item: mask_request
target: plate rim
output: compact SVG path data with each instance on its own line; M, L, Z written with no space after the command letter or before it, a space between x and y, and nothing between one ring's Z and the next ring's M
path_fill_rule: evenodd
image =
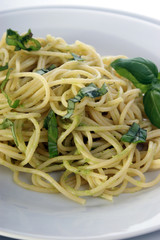
M63 5L57 4L48 4L50 5L38 6L40 5L29 7L23 7L6 10L0 10L0 16L4 14L13 13L24 11L36 10L53 9L70 9L83 10L87 10L99 12L109 13L123 16L130 17L136 19L142 20L146 22L154 24L160 27L160 20L155 18L149 17L148 16L134 13L135 12L126 11L115 9L104 7L93 6L87 5L88 6L82 5L78 5L70 4L72 5L62 4Z
M83 239L88 240L124 240L129 238L141 236L145 235L150 234L159 230L160 229L160 225L158 226L152 227L147 229L139 230L135 232L136 231L129 232L131 233L120 232L118 236L117 234L115 235L107 236L103 234L104 235L85 237L67 237L51 236L45 236L45 238L42 236L36 235L38 236L30 236L30 234L26 235L26 233L24 234L18 234L13 231L8 232L0 230L0 237L2 236L7 237L12 239L12 238L16 240L16 239L23 240L85 240Z
M160 20L150 17L143 15L137 14L132 12L120 10L104 7L93 6L87 5L88 6L83 5L65 4L56 4L52 4L39 6L40 5L29 7L23 7L6 10L0 10L0 17L3 17L3 15L25 11L30 12L28 11L36 10L36 11L40 10L55 9L72 10L76 9L77 10L100 12L117 15L129 18L131 18L146 22L157 26L160 27ZM119 232L119 235L105 236L107 235L96 236L92 236L85 238L87 240L99 240L99 236L101 240L110 239L114 240L125 239L133 237L136 237L150 233L160 230L160 224L157 224L159 225L148 227L150 228L144 229L140 229L136 231L136 232L132 230L132 231L128 233L126 232ZM1 226L0 228L0 236L2 236L16 239L31 240L80 240L84 240L84 238L85 237L72 238L74 237L68 237L48 236L44 238L40 236L29 236L30 234L26 235L26 233L23 234L19 233L19 234L12 231L9 232L1 229Z

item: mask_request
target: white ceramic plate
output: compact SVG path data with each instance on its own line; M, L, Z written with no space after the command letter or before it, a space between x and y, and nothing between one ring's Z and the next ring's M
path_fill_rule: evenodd
M80 206L74 203L60 195L43 194L30 191L21 188L13 183L11 171L1 166L0 167L0 234L7 236L23 239L28 239L77 240L97 240L120 239L138 235L160 229L160 184L153 188L149 189L133 194L124 194L114 199L113 203L100 199L94 199L88 198L86 206ZM148 58L156 63L160 65L160 25L152 20L142 17L99 9L66 7L45 8L27 9L0 13L0 36L7 28L11 28L20 32L24 32L31 28L34 35L43 37L47 34L63 37L67 42L72 43L77 39L85 42L94 46L99 53L103 55L111 55L124 54L130 57L142 56ZM151 179L154 174L150 174Z

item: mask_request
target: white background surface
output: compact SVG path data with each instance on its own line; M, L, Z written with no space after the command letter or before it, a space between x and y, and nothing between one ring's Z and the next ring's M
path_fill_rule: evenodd
M160 15L159 0L129 0L77 0L26 0L1 0L0 3L0 11L12 10L13 9L28 7L55 5L73 5L82 6L80 5L87 6L98 7L112 9L119 11L129 12L135 14L146 16L150 18L155 19L155 21L159 21L159 25L160 23ZM160 231L159 231L152 233L138 237L132 238L129 240L159 240L160 238ZM8 240L10 239L4 237L0 237L0 240Z

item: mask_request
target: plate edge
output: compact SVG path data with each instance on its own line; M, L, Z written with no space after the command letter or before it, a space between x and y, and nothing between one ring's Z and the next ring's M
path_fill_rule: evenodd
M31 7L25 7L17 8L6 10L0 11L0 16L4 14L8 14L9 13L25 11L36 10L53 9L70 9L85 10L98 12L99 11L101 12L114 14L123 16L130 17L136 19L137 19L160 26L160 20L156 19L157 18L152 18L145 15L138 14L127 11L124 11L110 8L93 6L87 5L89 6L81 5L57 5L51 4L53 5L49 5L39 6L39 5Z

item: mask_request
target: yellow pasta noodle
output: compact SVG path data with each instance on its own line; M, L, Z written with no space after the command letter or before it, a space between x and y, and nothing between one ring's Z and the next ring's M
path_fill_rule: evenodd
M147 118L144 112L142 97L139 89L135 88L130 81L120 76L111 68L110 63L117 58L127 58L123 56L107 56L101 57L94 48L79 41L69 45L61 38L57 38L47 35L45 39L37 38L41 45L40 51L29 51L23 50L15 51L13 46L6 45L5 33L0 43L0 66L8 64L8 68L12 69L5 87L5 92L13 101L19 98L20 104L15 108L10 107L3 93L0 93L0 124L7 118L14 124L14 129L18 144L15 144L12 128L0 129L0 164L12 170L14 182L25 189L46 193L60 193L72 200L81 204L85 204L86 196L99 197L109 200L122 193L131 193L157 184L160 180L160 174L151 182L147 182L145 172L160 169L160 130L153 126ZM67 113L68 100L75 97L81 89L87 86L93 82L99 88L106 84L108 92L98 98L85 97L79 102L75 104L74 114L67 119L63 118ZM50 159L48 151L48 133L44 125L44 120L51 109L56 114L58 133L57 147L58 155ZM141 127L147 130L147 141L143 144L125 143L120 140L134 122L138 123ZM55 67L42 75L36 72L40 69L47 69L54 63ZM6 78L7 70L0 71L0 83ZM27 173L30 177L30 181L26 182L19 176ZM81 57L81 60L73 59L73 53ZM58 181L56 175L58 171Z

